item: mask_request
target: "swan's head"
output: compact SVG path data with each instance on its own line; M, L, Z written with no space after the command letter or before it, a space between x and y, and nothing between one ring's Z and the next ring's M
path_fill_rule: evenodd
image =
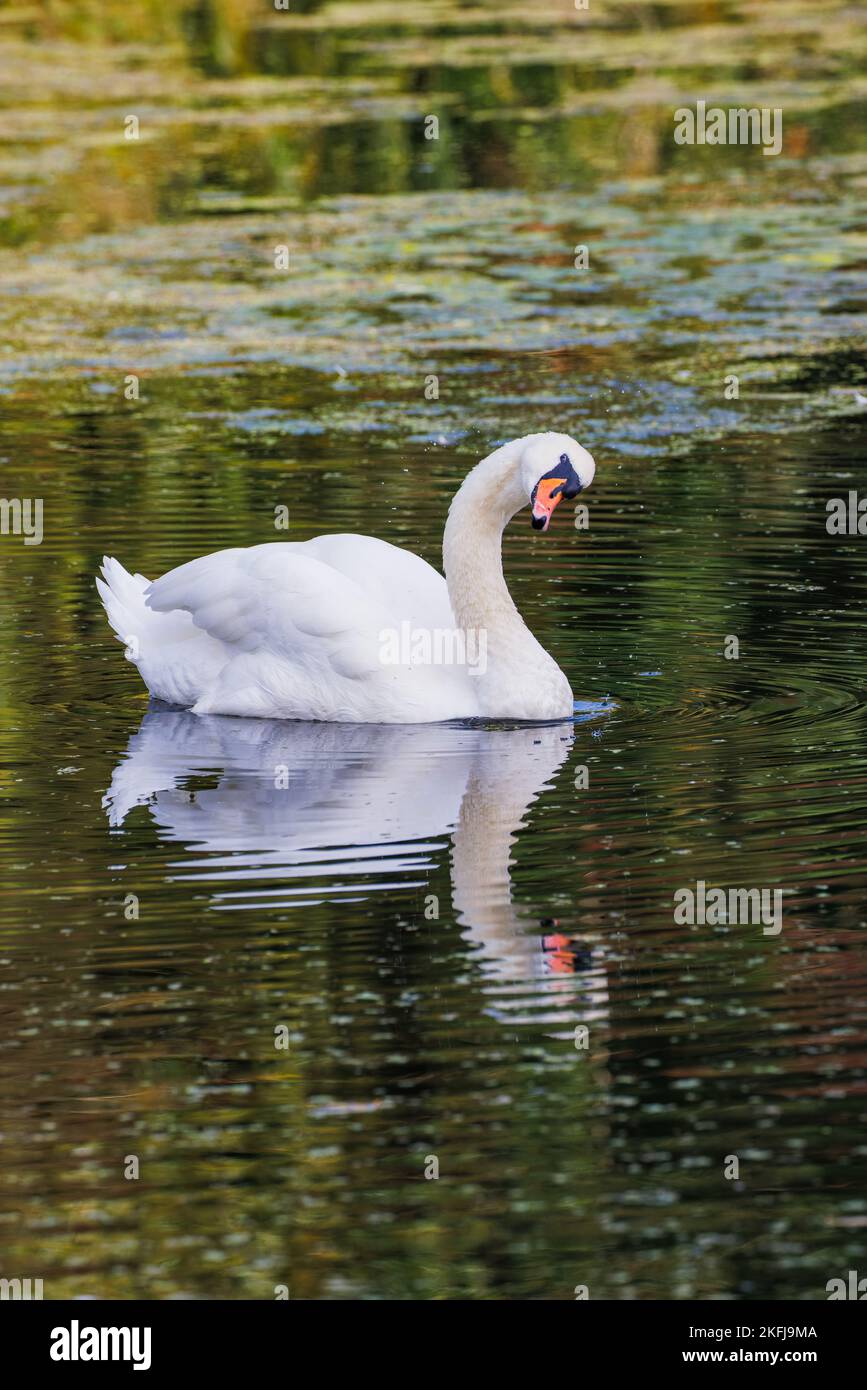
M530 501L532 512L531 524L535 530L546 531L555 508L563 498L572 499L590 485L595 474L595 463L591 454L568 435L550 432L527 436L521 443L520 470L522 484Z

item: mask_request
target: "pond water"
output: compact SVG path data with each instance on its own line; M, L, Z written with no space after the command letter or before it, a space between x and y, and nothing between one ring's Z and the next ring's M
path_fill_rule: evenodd
M141 6L69 4L65 20L14 10L0 30L0 495L44 500L42 544L0 535L0 1020L0 1275L43 1277L46 1297L298 1297L571 1298L580 1284L595 1298L824 1298L826 1281L864 1267L867 1223L867 791L864 537L828 535L826 502L863 485L867 237L864 10L831 2L487 5L294 5L290 15L242 1ZM358 728L205 718L153 707L108 629L92 580L104 552L151 577L210 549L275 540L275 508L288 507L290 539L346 530L377 534L437 562L447 503L467 469L501 440L544 427L572 432L597 458L586 530L561 510L543 537L520 516L504 536L504 570L526 621L568 674L579 703L573 725ZM783 109L783 152L674 144L672 110L696 100ZM675 923L674 893L698 884L783 890L783 926Z

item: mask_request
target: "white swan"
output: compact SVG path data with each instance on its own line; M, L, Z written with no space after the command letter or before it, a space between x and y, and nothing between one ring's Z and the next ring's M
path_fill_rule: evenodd
M358 723L419 723L480 716L522 720L563 719L573 714L573 696L566 676L526 627L510 596L502 573L501 536L512 515L530 503L533 528L545 530L561 497L572 498L589 485L596 471L593 457L569 435L540 432L500 446L470 472L451 503L443 543L445 578L413 553L365 535L326 535L301 543L281 542L221 551L186 563L151 583L106 556L96 582L110 622L154 697L197 713Z

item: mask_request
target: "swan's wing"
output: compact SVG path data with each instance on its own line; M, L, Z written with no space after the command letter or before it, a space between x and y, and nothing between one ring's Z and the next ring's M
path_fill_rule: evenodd
M275 543L218 552L177 567L152 584L147 592L147 606L162 613L180 609L190 613L196 626L222 640L254 651L268 634L274 610L262 608L263 591L279 598L282 612L288 600L303 599L305 608L292 613L301 630L314 635L327 635L346 627L334 602L342 598L354 603L368 601L369 611L394 623L403 619L442 626L454 623L445 578L414 553L372 537L350 534L324 535L303 543Z
M149 608L164 613L180 609L189 613L195 626L233 650L234 654L259 652L298 660L305 652L318 654L341 674L375 669L378 663L376 644L378 625L389 617L352 578L311 555L304 546L275 543L244 549L226 550L196 559L173 570L152 583L145 597Z
M356 582L371 599L388 610L395 624L405 620L418 626L451 627L454 623L446 582L443 576L428 563L412 552L373 537L355 534L323 535L303 544L304 550Z
M156 613L187 612L195 626L220 646L225 661L203 681L193 707L195 712L252 716L413 722L474 712L474 695L461 671L394 665L383 661L383 638L412 613L423 625L453 625L445 581L411 553L362 537L341 537L303 544L277 543L219 552L184 564L154 582L146 592L147 606Z

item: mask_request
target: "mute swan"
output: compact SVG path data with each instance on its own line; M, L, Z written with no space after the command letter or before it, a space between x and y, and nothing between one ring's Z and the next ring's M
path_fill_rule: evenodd
M549 432L529 435L496 449L469 473L451 503L443 537L444 577L413 553L365 535L325 535L302 543L280 542L221 551L183 564L152 583L106 556L96 583L111 624L154 697L194 713L355 723L420 723L477 717L529 720L563 719L573 715L573 697L567 678L526 627L511 598L502 573L501 536L508 521L529 502L534 529L545 531L562 497L573 498L591 483L596 469L592 456L569 435Z

